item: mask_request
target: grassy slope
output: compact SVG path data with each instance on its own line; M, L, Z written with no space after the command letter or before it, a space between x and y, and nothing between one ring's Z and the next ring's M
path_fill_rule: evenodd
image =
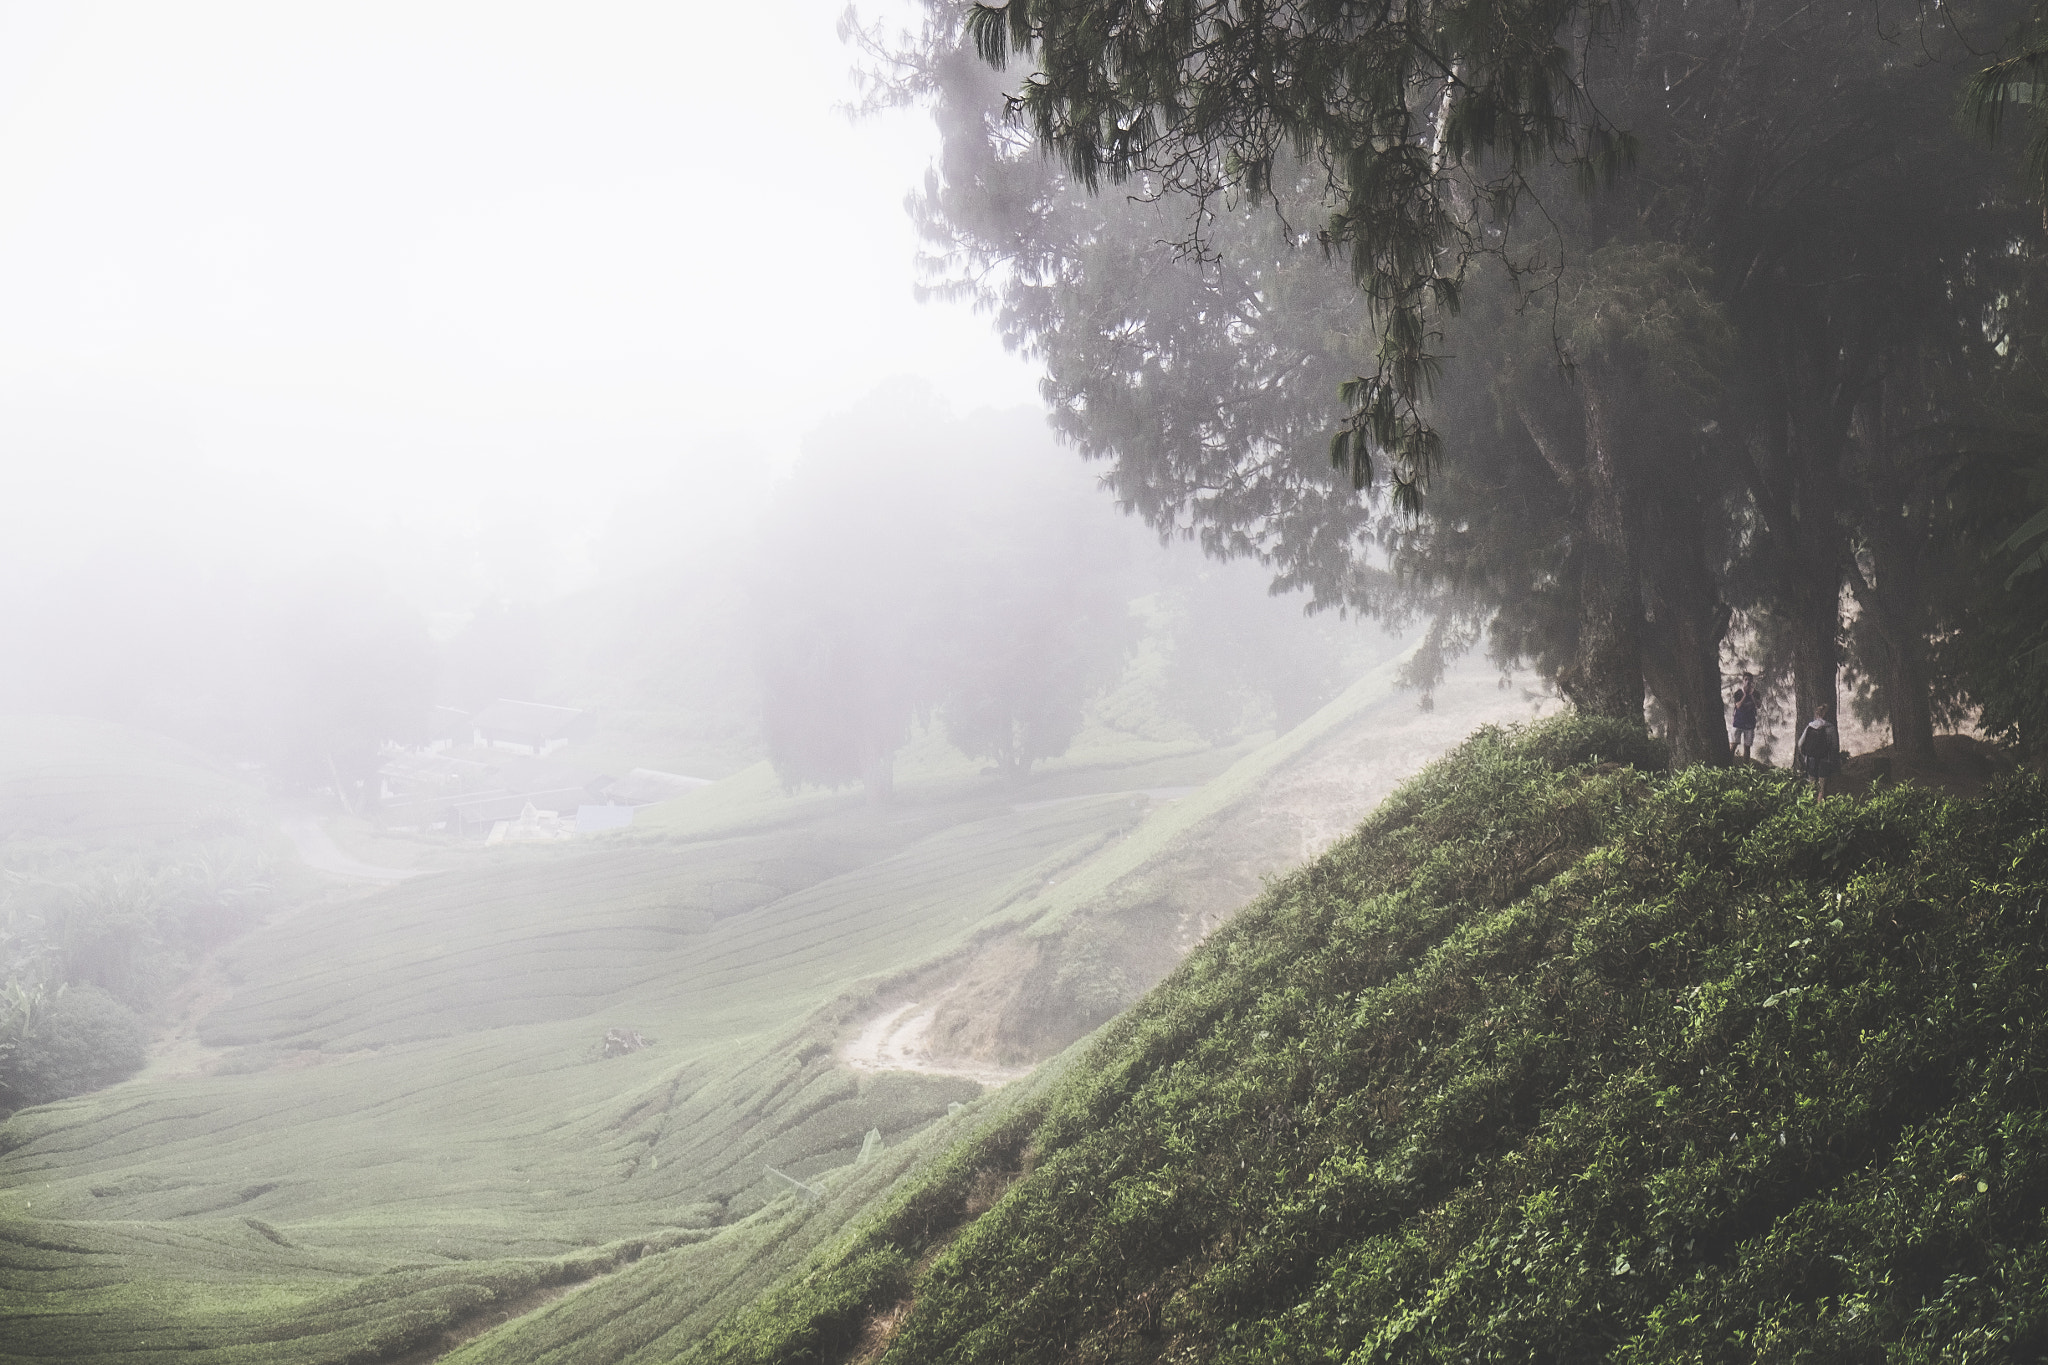
M262 794L188 746L114 723L75 717L0 715L0 841L28 838L77 843L117 840L147 842L187 837L217 825L238 825L266 804Z
M1164 811L1040 899L1012 914L1033 935L1056 934L1074 915L1094 905L1120 881L1172 860L1191 838L1220 835L1223 826L1247 804L1256 801L1261 784L1279 770L1328 741L1373 708L1386 704L1398 695L1396 675L1407 654L1371 670L1315 714L1278 738L1247 752L1222 773Z
M1063 1070L1057 1063L978 1101L869 1161L824 1173L815 1181L825 1192L816 1202L786 1197L712 1240L656 1253L579 1293L487 1335L447 1357L447 1365L589 1365L593 1362L646 1365L670 1361L755 1300L765 1288L835 1240L906 1181L944 1167L959 1150L973 1150L1020 1112L1039 1102Z
M840 1186L844 1171L826 1176L833 1192L816 1207L785 1200L714 1240L652 1254L621 1273L488 1335L451 1360L550 1364L617 1360L637 1365L669 1359L868 1209L898 1175L944 1161L959 1135L951 1125L941 1125ZM980 924L977 939L1074 909L1073 884L1103 886L1146 873L1147 863L1128 856L1134 847L1161 859L1179 859L1191 835L1262 799L1264 778L1351 728L1392 690L1388 676L1377 676L1277 744L1188 754L1157 746L1132 754L1138 761L1120 767L1099 751L1035 779L1018 816L1031 819L1066 807L1036 805L1043 800L1068 801L1092 784L1125 789L1209 783L1194 797L1154 809L1080 857L1058 857L1018 878L1002 893L1003 907ZM815 807L835 799L815 793L786 804L763 771L736 778L718 800L703 792L665 807L658 818L671 830L714 835L726 820ZM979 1102L962 1122L982 1129L1000 1127L1051 1083L1057 1064ZM926 781L951 791L963 774L939 770ZM1116 877L1098 878L1091 870L1105 861L1118 869ZM1217 785L1228 790L1227 800L1207 799ZM987 790L987 782L970 781L967 788Z
M361 899L311 908L244 941L228 964L245 985L205 1022L207 1040L235 1047L223 1074L126 1086L18 1115L0 1130L0 1268L10 1326L4 1349L35 1356L150 1357L141 1346L168 1310L191 1359L233 1359L235 1343L282 1330L295 1338L269 1358L321 1360L381 1350L437 1327L462 1306L574 1271L562 1258L600 1258L743 1216L776 1194L765 1163L802 1175L851 1161L869 1127L900 1137L979 1089L945 1077L852 1077L797 1023L864 977L958 940L1007 895L1013 879L1130 815L1128 799L1106 796L1016 817L982 808L876 813L842 802L795 826L591 850L512 850L480 877L446 872ZM626 1058L593 1063L590 1049L612 1024L641 1028L659 1046ZM280 1325L279 1307L334 1301L332 1313L301 1312Z
M1460 668L1446 682L1428 713L1395 685L1398 660L1369 672L1315 715L1273 742L1244 753L1226 770L1012 911L1015 931L978 940L973 950L914 985L909 994L939 1000L927 1038L943 1055L1012 1064L1033 1062L1066 1047L1136 1000L1170 971L1193 944L1260 894L1265 878L1290 870L1348 831L1404 779L1483 722L1528 714L1527 699L1503 691L1492 668Z
M887 1207L684 1356L691 1361L1456 1360L2038 1359L2048 1344L2048 1072L2040 1046L2048 1018L2048 793L2038 778L2013 779L1972 803L1907 788L1817 807L1775 773L1694 771L1668 777L1580 759L1641 755L1641 742L1576 721L1517 737L1487 731L1405 788L1346 842L1263 897L1094 1041L1059 1081L897 1188Z
M878 812L843 794L785 795L758 769L669 804L628 834L585 846L506 849L362 898L313 906L240 942L223 961L237 988L203 1020L202 1039L222 1050L214 1074L139 1082L20 1115L0 1130L0 1359L344 1360L390 1356L436 1340L454 1325L643 1257L688 1265L687 1290L663 1288L628 1332L615 1305L656 1280L624 1274L563 1299L548 1321L595 1305L598 1320L574 1326L562 1359L601 1360L619 1333L683 1342L843 1226L909 1159L895 1145L980 1088L945 1076L855 1076L835 1063L829 1041L879 976L952 950L1160 809L1125 790L1200 784L1239 756L1164 744L1081 755L1019 793L959 770L912 777L900 808ZM658 1046L625 1059L591 1061L594 1043L612 1025L640 1028ZM834 1197L814 1208L788 1196L764 1166L833 1183ZM890 1153L856 1172L851 1165L869 1128L881 1131Z

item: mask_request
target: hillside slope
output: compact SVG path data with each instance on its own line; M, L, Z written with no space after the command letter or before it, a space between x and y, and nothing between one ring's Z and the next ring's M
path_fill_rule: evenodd
M728 828L712 839L519 851L359 897L318 903L252 933L222 959L238 988L199 1023L200 1038L218 1050L201 1074L147 1079L17 1114L0 1128L0 1358L180 1360L363 1360L404 1351L489 1304L703 1237L771 1202L783 1186L767 1166L801 1179L855 1160L870 1129L893 1142L980 1091L955 1077L850 1076L799 1025L863 977L965 937L1022 876L1088 848L1131 814L1131 801L1112 796L1063 805L1028 819L970 807L882 813L829 802L798 828ZM598 1057L607 1028L636 1028L654 1044L624 1057Z
M1968 803L1905 787L1818 805L1779 774L1751 771L1657 772L1646 741L1616 724L1564 720L1523 733L1484 731L1411 783L1319 862L1275 886L1094 1040L1061 1077L899 1188L885 1209L681 1358L692 1361L1099 1361L2037 1359L2048 1347L2048 791L2038 777L2008 778Z
M1355 694L1278 742L1253 751L1179 800L1152 802L1143 817L1079 858L1043 865L1009 885L1004 907L981 922L968 946L880 983L871 1001L848 1000L845 1015L822 1014L809 1023L848 1042L864 1021L901 1012L900 993L936 981L957 981L962 962L980 965L1044 925L1120 923L1134 903L1191 920L1207 903L1187 898L1189 870L1215 869L1222 854L1256 886L1255 874L1292 866L1305 837L1347 806L1362 811L1394 784L1389 771L1412 770L1443 745L1437 734L1470 707L1527 710L1527 699L1498 689L1490 672L1462 699L1425 714L1383 674L1366 680ZM703 1242L659 1250L558 1302L547 1303L472 1343L449 1360L581 1365L610 1361L647 1365L668 1360L875 1206L898 1178L914 1178L969 1132L1000 1123L1052 1081L1043 1071L973 1104L968 1114L901 1142L891 1131L887 1150L857 1168L840 1167L810 1178L826 1192L814 1205L790 1193ZM1204 776L1194 764L1219 756L1184 755L1116 769L1054 771L1035 783L1010 818L1027 826L1076 808L1087 783L1158 788ZM675 833L706 834L692 821L727 817L749 807L737 794L714 806L709 789L678 804L662 818ZM918 1063L943 1073L963 1060L942 1053ZM788 805L763 793L762 819ZM1316 795L1313 811L1289 805L1307 791ZM1189 944L1181 941L1158 970L1162 974ZM666 1171L673 1148L664 1144L660 1158ZM1142 900L1118 892L1148 887Z
M895 808L870 809L855 795L783 793L766 772L745 772L648 813L632 830L587 843L475 850L394 886L336 892L277 918L221 951L191 1020L189 1045L128 1084L14 1115L0 1131L0 1358L330 1362L421 1357L480 1327L519 1318L475 1347L475 1359L595 1362L669 1358L864 1213L902 1176L1042 1085L1016 1086L956 1122L948 1113L983 1090L972 1076L849 1069L834 1052L896 981L1041 924L1117 913L1084 888L1175 884L1147 869L1181 863L1193 838L1234 820L1244 876L1292 864L1303 834L1267 810L1318 758L1406 734L1372 707L1417 714L1381 677L1376 701L1333 713L1280 744L1062 765L1020 789L966 772L907 781ZM626 1056L599 1057L607 1029L636 1029L654 1045ZM1319 816L1366 795L1348 788L1316 806ZM1510 704L1488 678L1484 699Z
M930 1002L920 1040L933 1058L950 1067L1032 1065L1081 1038L1157 984L1195 944L1257 896L1266 880L1315 857L1364 818L1405 779L1482 724L1525 718L1557 704L1477 659L1462 661L1441 683L1427 711L1397 681L1405 655L1371 670L1299 726L1254 750L1168 808L1154 811L1140 829L1018 906L1007 930L979 938L970 949L901 984L900 997Z
M189 837L222 827L254 823L270 805L262 792L226 772L223 765L176 741L115 723L74 716L0 715L0 841L26 839L98 843L121 841L139 843Z

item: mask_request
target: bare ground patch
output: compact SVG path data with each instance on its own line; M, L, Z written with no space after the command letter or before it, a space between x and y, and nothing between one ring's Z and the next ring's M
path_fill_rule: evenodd
M1087 1032L1118 1006L1100 999L1084 1005L1071 1000L1076 973L1105 982L1127 1002L1164 977L1191 950L1261 892L1267 881L1311 861L1348 833L1402 783L1482 725L1524 722L1557 712L1561 704L1529 674L1507 675L1482 660L1468 659L1448 673L1427 709L1415 693L1395 693L1264 778L1254 793L1181 835L1148 865L1108 887L1098 901L1076 912L1067 935L1041 938L1014 931L984 940L965 957L902 984L840 1050L846 1063L862 1070L911 1070L966 1076L992 1084L1015 1078Z
M964 1077L997 1087L1027 1074L1029 1067L1004 1067L970 1056L943 1055L935 1050L933 1028L943 1006L963 989L958 982L931 995L929 1004L914 1000L889 1002L883 1005L840 1050L841 1060L858 1071L903 1071Z

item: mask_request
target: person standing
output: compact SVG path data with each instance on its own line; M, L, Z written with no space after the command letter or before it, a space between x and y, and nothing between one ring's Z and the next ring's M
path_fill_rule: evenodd
M1833 723L1831 706L1823 704L1817 708L1814 718L1805 728L1798 742L1797 751L1802 770L1815 781L1817 800L1825 800L1825 783L1840 767L1840 750L1838 733Z
M1732 747L1739 746L1743 760L1750 760L1760 701L1759 693L1753 674L1745 672L1734 698L1731 725L1733 736Z

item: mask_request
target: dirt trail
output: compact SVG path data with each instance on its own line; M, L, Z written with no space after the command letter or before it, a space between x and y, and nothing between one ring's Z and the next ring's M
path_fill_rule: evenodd
M935 1059L929 1049L929 1031L948 992L936 997L929 1006L912 1001L884 1006L840 1052L842 1060L859 1071L905 1071L970 1078L992 1088L1027 1075L1030 1067L1009 1068Z
M1256 793L1183 832L1146 868L1124 878L1074 921L1095 915L1094 950L1110 960L1129 990L1144 991L1261 890L1266 879L1313 860L1357 826L1395 788L1483 724L1527 721L1559 710L1559 702L1526 673L1507 676L1483 660L1467 658L1449 671L1427 710L1413 692L1396 692L1356 713L1336 729L1259 779ZM904 982L902 994L867 1017L840 1055L852 1067L1008 1080L1027 1073L1025 1062L1058 1051L1088 1026L1054 1001L1065 962L1060 942L1013 933L984 944L967 960ZM1194 788L1147 792L1161 801L1187 796Z
M384 882L397 882L417 874L413 871L370 864L352 857L341 850L313 815L286 816L280 823L281 830L292 843L303 861L316 870L357 879Z

